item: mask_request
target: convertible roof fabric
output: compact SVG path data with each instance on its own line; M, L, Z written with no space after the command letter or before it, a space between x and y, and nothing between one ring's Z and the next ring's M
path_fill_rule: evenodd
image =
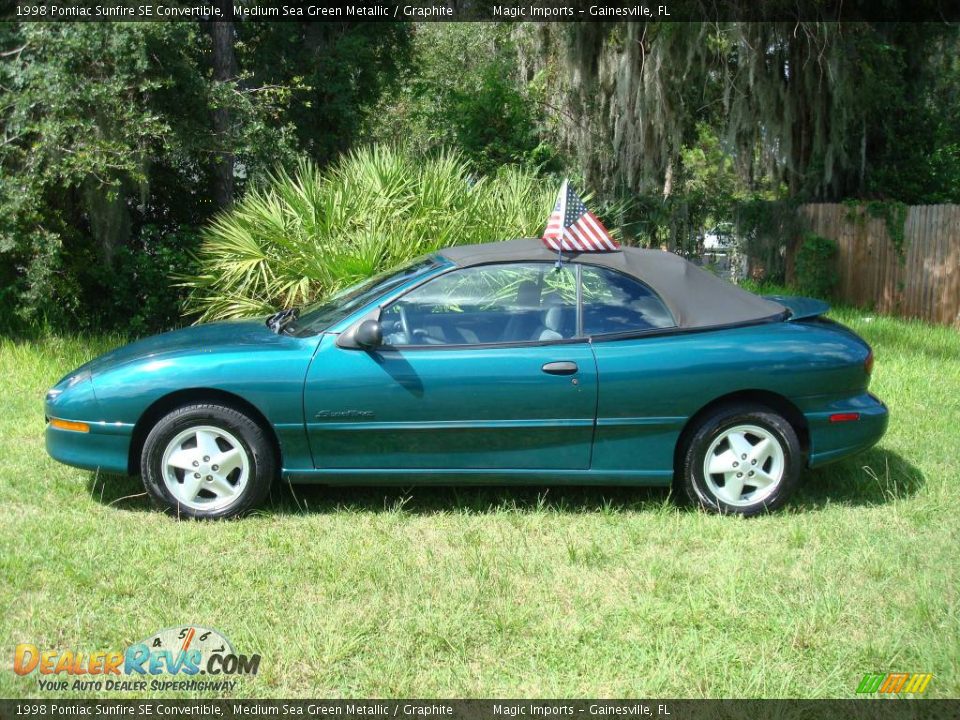
M723 280L671 252L623 247L619 251L603 253L563 253L563 261L611 268L634 277L649 285L662 299L673 314L680 328L699 329L774 320L786 317L788 312L783 305L760 297ZM507 262L552 262L559 254L550 250L538 239L518 239L510 241L452 247L440 251L439 255L461 267Z

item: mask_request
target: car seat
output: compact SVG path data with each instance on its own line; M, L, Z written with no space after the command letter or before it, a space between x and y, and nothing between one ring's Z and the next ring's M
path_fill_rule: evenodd
M544 341L551 341L563 339L564 337L562 333L563 313L562 300L558 294L551 293L544 297L544 308L542 316L542 323L533 336L533 340Z
M527 280L519 284L515 306L501 333L501 340L507 342L524 340L529 338L539 321L531 311L539 309L541 288L535 281Z

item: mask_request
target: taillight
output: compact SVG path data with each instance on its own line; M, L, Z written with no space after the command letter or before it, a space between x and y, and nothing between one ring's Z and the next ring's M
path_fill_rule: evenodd
M864 367L865 373L869 376L872 372L874 364L874 354L871 348L868 353L868 354L864 362Z
M834 423L856 421L860 419L859 413L837 413L829 416L829 422Z

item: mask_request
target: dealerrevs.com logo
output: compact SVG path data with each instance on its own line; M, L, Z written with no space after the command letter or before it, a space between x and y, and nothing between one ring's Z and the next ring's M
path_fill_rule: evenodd
M218 631L198 626L183 626L163 630L140 642L132 644L124 650L89 652L53 649L43 650L28 642L15 647L13 668L15 673L22 676L36 675L39 689L45 691L135 692L140 691L203 691L234 690L238 684L235 677L257 675L261 658L259 654L246 655L236 653L227 638Z

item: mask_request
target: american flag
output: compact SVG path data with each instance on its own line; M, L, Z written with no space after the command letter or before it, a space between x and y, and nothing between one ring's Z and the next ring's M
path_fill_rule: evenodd
M620 245L610 237L609 232L595 215L587 209L580 197L574 191L569 182L565 180L557 199L555 207L548 221L542 240L547 247L556 252L607 252L619 249Z

